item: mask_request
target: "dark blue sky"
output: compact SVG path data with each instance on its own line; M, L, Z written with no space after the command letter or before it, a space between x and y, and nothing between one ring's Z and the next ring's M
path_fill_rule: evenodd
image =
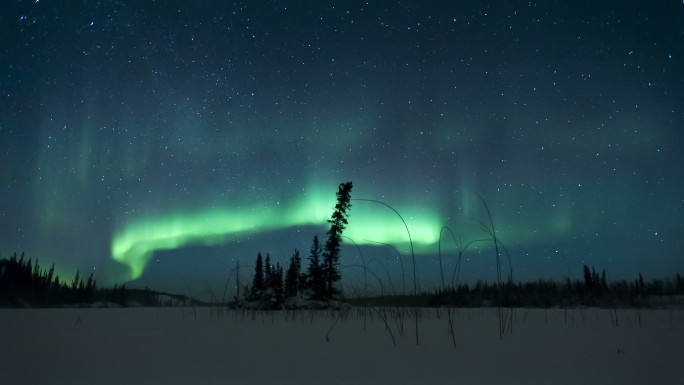
M684 270L684 202L682 156L684 133L684 4L678 1L480 2L363 2L10 1L0 5L0 254L5 257L17 251L53 263L66 275L93 270L102 285L129 281L164 289L181 286L182 280L220 282L237 260L249 266L259 250L284 263L296 247L306 256L313 234L324 235L339 182L354 181L353 197L382 200L404 215L415 242L421 285L435 285L439 231L445 224L465 242L485 236L475 219L487 218L477 194L488 201L501 239L509 250L517 279L579 277L583 263L607 270L609 278L662 277ZM372 270L401 279L397 252L373 242L391 243L409 266L407 236L397 216L381 205L358 201L353 202L347 235L354 240L343 247L342 265L359 264L361 251ZM463 278L493 280L493 252L487 243L477 243L464 255ZM358 284L359 271L344 267L345 288L351 293ZM451 238L441 243L449 258L456 255Z

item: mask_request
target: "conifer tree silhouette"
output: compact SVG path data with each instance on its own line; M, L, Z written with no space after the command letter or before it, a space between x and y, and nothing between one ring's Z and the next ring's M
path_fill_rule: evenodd
M299 254L299 252L296 248L290 260L290 264L286 273L285 284L285 293L286 297L293 297L297 295L300 289L301 260Z
M307 287L311 293L310 298L315 300L324 299L325 284L320 258L322 251L317 234L315 235L310 249L309 260L309 265L307 271Z
M265 288L264 280L263 265L262 256L260 252L259 252L256 259L255 268L255 272L254 277L252 282L251 295L250 294L251 299L259 299Z
M339 185L337 196L337 201L334 212L328 222L331 226L327 233L328 237L324 246L323 261L323 275L325 282L325 298L330 299L339 294L339 290L334 285L342 279L339 270L339 261L340 247L342 234L348 223L348 211L351 207L350 199L351 199L352 182L346 182Z

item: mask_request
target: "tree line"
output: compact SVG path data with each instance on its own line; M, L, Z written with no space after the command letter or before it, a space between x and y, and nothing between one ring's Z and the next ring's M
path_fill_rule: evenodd
M26 259L23 253L18 257L16 253L8 259L0 259L0 307L49 307L72 306L89 306L96 303L101 303L107 306L116 305L124 307L134 303L141 306L167 306L188 302L188 297L157 292L148 288L142 289L133 289L116 285L112 288L98 288L92 273L84 280L79 270L71 281L63 279L56 273L54 263L48 268L41 267L38 257L34 260L30 258Z
M16 253L9 259L0 259L0 306L47 306L80 303L92 303L95 298L95 293L97 289L96 282L91 273L85 282L79 270L70 282L61 279L55 272L54 263L49 269L45 269L40 266L38 258L34 261L30 258L26 260L23 252L18 259Z
M655 278L646 281L641 273L633 280L616 280L607 282L605 269L600 274L593 268L583 265L583 279L573 280L569 278L559 281L541 279L529 282L507 283L502 285L480 281L471 285L464 283L455 287L423 292L417 296L410 295L390 295L351 300L354 304L378 306L414 306L437 307L443 306L460 307L484 307L488 306L542 308L561 307L587 307L592 306L608 308L613 307L647 307L673 305L677 304L678 296L684 295L684 279L679 273L668 279Z
M630 281L626 279L607 282L605 269L600 273L585 265L583 269L583 279L556 281L540 279L536 281L511 283L500 286L495 283L479 281L472 285L463 283L455 287L422 292L417 295L390 295L367 298L347 298L348 302L359 305L372 306L478 307L489 306L536 307L540 308L589 306L608 307L647 307L673 304L684 295L684 278L678 273L673 278L645 280L642 273ZM78 270L72 281L63 280L54 272L54 265L47 269L40 266L38 259L34 260L14 254L10 259L0 259L0 307L88 306L97 302L127 306L133 303L143 306L171 306L192 303L199 305L204 304L184 296L157 292L150 289L131 289L123 285L110 288L99 288L91 273L85 281ZM287 299L296 297L323 301L334 298L338 290L329 291L328 287L336 288L337 281L327 284L324 273L325 259L322 246L315 235L308 256L309 265L306 271L302 271L302 261L298 249L293 252L286 272L278 263L272 265L268 253L265 258L258 254L252 286L245 288L243 299L257 302L261 308L280 308Z

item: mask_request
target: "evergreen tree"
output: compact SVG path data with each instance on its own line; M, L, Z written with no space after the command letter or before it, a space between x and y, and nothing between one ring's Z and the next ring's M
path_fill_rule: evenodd
M26 292L30 291L31 283L32 265L32 261L30 257L28 261L23 270L22 283L22 290ZM22 258L23 260L23 256L22 254Z
M32 274L32 280L34 284L34 286L40 282L40 274L39 259L37 256L35 263Z
M125 284L118 289L117 296L118 301L117 302L123 307L127 307L127 295L126 288Z
M604 268L602 271L600 283L601 287L601 290L604 294L607 290L606 273L605 269Z
M350 200L351 198L352 182L346 182L339 185L337 196L337 201L334 212L328 222L331 226L327 234L328 238L324 246L323 261L323 275L325 282L325 297L329 299L340 292L334 286L341 278L339 270L339 258L341 239L342 234L348 223L348 211L351 206Z
M275 300L276 298L276 303L281 303L284 294L283 285L283 268L278 262L272 272L272 284L271 284L274 294Z
M77 272L73 280L71 285L71 289L75 291L77 290L81 281L80 274L80 270L77 270Z
M252 284L251 293L251 298L256 299L260 298L265 288L264 279L263 265L262 256L260 252L259 252L256 259L255 268L255 272Z
M95 300L94 299L96 288L96 283L93 277L92 271L89 277L85 286L84 296L86 302L91 303Z
M46 282L48 289L49 289L52 284L54 275L54 271L55 267L54 262L48 272L48 274L46 278Z
M593 285L592 284L592 277L591 272L588 266L587 265L583 265L584 283L585 289L587 289L587 291L591 291Z
M293 297L297 295L300 289L299 284L300 284L301 266L301 260L299 254L299 252L296 248L290 260L290 264L286 273L285 284L285 295L288 297Z
M266 289L273 289L273 268L271 264L270 257L270 253L267 253L267 255L265 259L264 268L264 276Z
M307 286L311 293L310 298L318 300L324 298L325 284L322 269L320 262L320 256L322 252L321 246L317 235L314 236L312 245L310 249L309 260L309 265L307 271Z
M235 270L236 276L236 295L234 296L235 302L239 302L240 300L241 281L240 270L240 266L239 261L236 261L236 266ZM247 291L243 291L244 295L247 295ZM224 295L225 297L225 293L224 291Z
M600 283L600 278L594 267L592 266L591 278L593 289L594 295L600 295L600 288L601 290Z

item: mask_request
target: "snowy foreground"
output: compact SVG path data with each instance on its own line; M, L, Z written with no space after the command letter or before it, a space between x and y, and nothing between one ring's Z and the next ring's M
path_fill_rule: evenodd
M415 325L412 318L404 318L404 336L394 321L390 320L397 348L377 314L364 320L363 310L353 309L345 320L336 320L340 313L303 311L297 313L228 311L219 316L208 308L198 309L196 319L191 308L129 308L125 309L0 309L0 384L390 384L684 384L684 310L617 310L618 326L615 326L615 315L600 309L516 310L513 334L499 340L496 309L455 309L456 349L449 335L446 310L424 310L419 325L420 346L415 346Z

